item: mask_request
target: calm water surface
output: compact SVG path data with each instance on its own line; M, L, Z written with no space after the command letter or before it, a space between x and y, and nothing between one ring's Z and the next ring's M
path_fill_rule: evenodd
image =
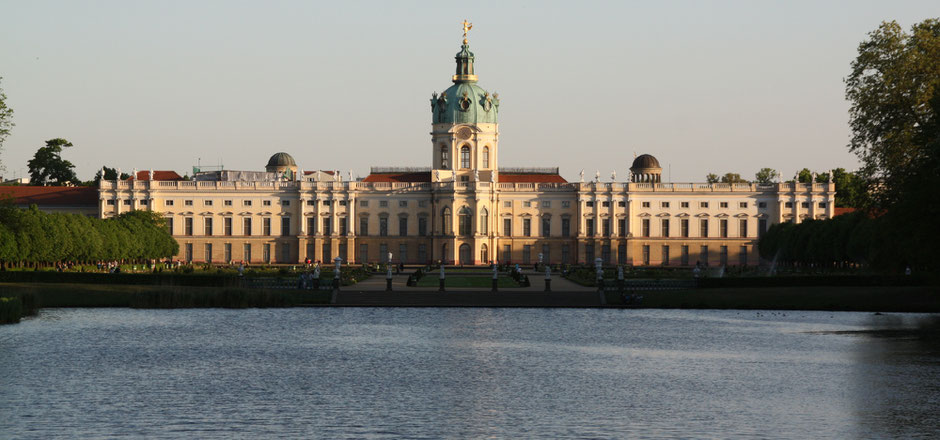
M328 309L203 310L51 309L21 324L0 327L0 438L371 438L846 438L940 438L940 349L936 340L897 330L931 324L930 316L813 312L499 309Z

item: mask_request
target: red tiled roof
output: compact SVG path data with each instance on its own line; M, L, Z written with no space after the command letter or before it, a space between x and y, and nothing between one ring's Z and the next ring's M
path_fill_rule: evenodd
M97 206L99 201L98 191L97 187L75 187L53 186L0 186L0 201L11 197L16 205L58 206Z
M153 173L153 180L158 181L179 181L184 178L174 171L170 171L155 170ZM137 173L136 180L142 180L140 181L150 180L149 175L149 171L138 171ZM134 180L133 176L125 180Z
M363 182L431 182L431 176L430 171L424 171L422 172L400 173L373 173L364 178Z
M856 211L856 208L848 207L835 207L833 216L840 216L838 215L848 214Z
M557 174L549 174L509 173L498 173L498 183L568 183L564 178Z

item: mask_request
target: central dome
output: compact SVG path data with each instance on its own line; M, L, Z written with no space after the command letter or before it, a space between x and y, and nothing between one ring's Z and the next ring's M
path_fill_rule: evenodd
M635 158L632 165L631 169L642 169L661 168L660 164L657 159L653 156L648 154L643 154Z
M461 50L455 57L457 66L456 73L453 77L454 84L439 95L434 93L431 100L432 116L432 123L462 124L497 123L497 119L499 103L498 94L491 94L477 85L477 76L474 72L474 55L470 50L466 41Z

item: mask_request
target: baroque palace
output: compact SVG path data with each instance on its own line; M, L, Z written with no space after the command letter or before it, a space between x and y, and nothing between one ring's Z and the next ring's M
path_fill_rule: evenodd
M599 257L607 264L691 266L697 264L758 265L757 239L773 223L834 216L834 184L779 183L768 185L753 184L663 183L658 159L645 154L634 159L627 182L601 182L598 174L590 181L567 182L556 169L499 167L499 96L480 88L466 36L467 23L450 88L431 97L430 168L373 168L366 178L354 181L335 171L303 171L288 153L273 154L263 171L216 171L195 173L190 182L171 172L139 172L125 181L101 181L99 188L99 215L105 218L136 209L154 210L164 214L181 249L177 259L196 262L300 263L307 259L328 262L338 256L348 263L385 262L391 252L395 263L416 264L440 261L448 264L529 263L592 263Z

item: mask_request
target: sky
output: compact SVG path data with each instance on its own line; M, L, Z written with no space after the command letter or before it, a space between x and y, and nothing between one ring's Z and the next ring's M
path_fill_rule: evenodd
M89 180L101 166L190 172L193 165L224 165L226 169L261 170L274 152L290 152L302 169L337 169L364 177L372 166L431 166L430 95L450 87L465 18L474 24L469 37L481 88L500 94L500 166L558 166L566 178L577 181L579 170L625 179L635 154L651 153L662 163L664 181L703 181L706 174L734 172L751 179L762 166L779 170L786 178L805 167L822 172L835 167L855 169L859 162L846 146L850 136L844 82L861 41L883 21L897 20L906 30L914 23L940 15L936 1L645 1L434 2L184 1L0 1L0 77L16 126L0 154L7 178L28 173L26 163L46 140L61 137L75 144L62 155L75 164L79 179Z

